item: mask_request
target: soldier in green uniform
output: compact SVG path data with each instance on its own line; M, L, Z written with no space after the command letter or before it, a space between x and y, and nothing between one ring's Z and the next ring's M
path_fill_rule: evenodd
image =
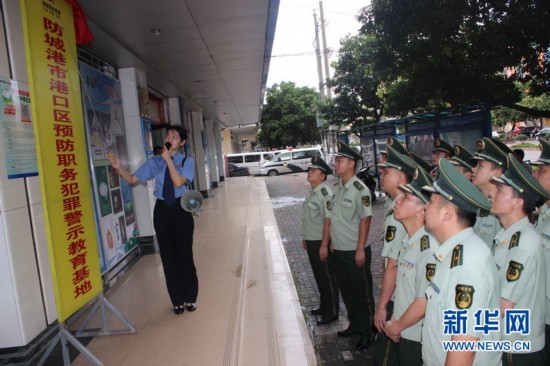
M381 187L386 194L386 200L389 204L384 221L384 229L382 237L383 246L381 254L384 258L384 272L381 292L375 311L374 323L379 333L377 334L373 359L375 365L387 365L396 364L397 360L396 345L384 335L383 328L393 313L393 295L396 283L397 265L397 258L401 244L407 233L404 227L393 215L393 207L396 200L403 194L399 187L409 183L416 170L417 165L411 158L396 151L389 143L387 149L387 160L378 166L382 168Z
M548 200L540 207L535 229L540 235L545 257L546 267L546 305L545 328L545 352L548 365L550 361L550 274L550 200ZM530 164L538 166L533 175L543 188L550 192L550 143L546 140L540 139L540 147L542 152L538 160Z
M455 155L449 160L457 169L460 172L469 180L471 180L472 172L475 162L474 155L461 145L457 144L453 147Z
M438 176L438 165L440 160L443 159L450 160L454 155L454 151L453 146L444 140L440 138L436 138L434 141L434 147L432 151L432 162L433 168L429 175L435 178Z
M495 237L494 254L495 261L500 274L501 296L501 316L509 309L528 309L530 313L530 328L527 336L516 332L505 334L505 318L502 323L501 328L503 339L511 342L530 341L530 350L512 350L503 352L503 365L524 365L541 366L545 364L544 345L545 340L546 270L543 248L540 237L529 220L528 216L542 199L549 200L550 195L522 165L513 155L508 154L508 169L502 176L493 179L498 183L498 189L490 198L492 205L491 212L495 213L499 218L504 228Z
M373 317L374 313L374 302L372 285L371 262L371 249L367 241L372 216L371 193L368 189L355 175L356 166L361 157L347 145L338 140L338 151L335 161L335 173L340 177L340 181L333 187L334 193L333 205L330 215L330 231L333 260L342 297L347 310L349 325L346 330L338 332L339 337L348 337L355 334L360 336L356 349L360 350L368 347L372 342L374 335ZM323 251L324 245L321 249L321 259L323 259Z
M477 165L472 169L472 183L488 198L491 193L497 188L491 178L498 177L505 172L507 165L507 155L509 151L505 151L501 146L496 144L494 140L485 137L477 141L478 152L476 152L474 157L477 161ZM483 210L479 210L474 228L474 232L482 238L489 248L492 249L494 237L503 228L495 215Z
M425 209L430 195L422 190L422 186L429 186L433 183L427 172L417 168L412 182L405 186L399 186L406 193L397 200L394 210L394 217L403 224L406 229L408 236L402 243L399 253L395 295L395 304L393 317L391 321L387 322L383 329L386 335L398 344L398 365L422 365L421 331L426 305L425 293L435 273L435 259L433 255L433 247L438 246L435 240L424 228Z
M332 174L332 170L321 157L312 157L307 176L312 189L305 200L302 221L303 238L302 243L307 252L320 295L320 305L318 309L313 309L311 313L322 317L317 321L318 325L328 324L338 319L339 307L339 289L335 275L328 263L332 260L330 252L325 260L320 261L320 250L322 246L327 247L330 239L330 221L329 214L333 193L326 183L327 176Z
M424 365L500 365L502 352L478 352L474 350L446 352L442 343L450 341L461 342L496 341L500 340L500 332L496 331L490 332L474 329L476 324L475 314L478 310L489 309L498 309L500 305L500 290L498 274L493 256L488 248L472 229L478 209L490 210L490 204L486 197L447 160L441 159L439 166L440 176L433 186L422 188L432 193L426 209L425 226L440 244L433 249L436 260L435 274L426 292L427 303L424 324L422 330L422 354ZM454 319L465 319L451 326L444 319Z

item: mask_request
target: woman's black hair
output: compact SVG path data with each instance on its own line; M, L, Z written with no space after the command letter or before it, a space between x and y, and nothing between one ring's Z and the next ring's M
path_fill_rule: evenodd
M188 132L184 127L180 126L171 126L167 128L167 132L171 130L173 130L177 132L181 140L183 141L188 139Z

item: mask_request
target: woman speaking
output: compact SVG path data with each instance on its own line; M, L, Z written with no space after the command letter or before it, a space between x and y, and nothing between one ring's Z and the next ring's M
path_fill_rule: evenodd
M197 308L196 302L198 291L198 281L192 253L194 222L192 214L182 209L180 202L181 197L187 190L186 185L193 180L194 160L179 153L179 149L185 145L188 137L187 131L179 126L170 126L167 131L165 139L165 145L161 154L153 157L140 166L136 172L132 174L122 167L119 159L113 156L109 156L112 167L117 170L119 176L131 185L155 178L154 195L156 199L153 217L154 228L156 233L168 291L171 300L176 314L182 314L184 310L193 311Z

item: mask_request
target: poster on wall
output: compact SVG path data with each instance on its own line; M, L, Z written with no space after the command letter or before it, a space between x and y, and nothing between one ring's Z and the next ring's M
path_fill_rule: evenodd
M119 177L116 171L111 167L108 157L111 153L119 158L122 165L129 169L129 164L124 125L120 83L85 64L80 64L88 141L88 147L93 165L94 181L94 193L100 230L102 257L102 272L107 271L120 261L133 249L137 247L138 239L138 234L134 215L133 202L131 187Z
M12 80L6 77L0 76L0 106L2 113L0 128L3 141L5 163L8 179L13 179L38 175L38 168L36 152L36 146L32 122L31 109L30 105L31 101L28 84Z

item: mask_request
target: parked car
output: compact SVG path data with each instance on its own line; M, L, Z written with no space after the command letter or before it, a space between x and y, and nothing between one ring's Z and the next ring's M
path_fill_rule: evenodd
M528 136L529 137L535 137L535 136L538 132L538 128L534 126L525 127L525 128L519 132L519 134Z
M544 127L537 133L536 133L535 137L538 138L544 137L545 135L550 133L550 127Z
M230 177L241 176L245 176L250 175L249 168L247 167L240 166L236 164L232 163L228 163L228 176Z
M518 127L514 128L514 129L510 131L510 136L516 136L520 134L525 128L526 127Z

